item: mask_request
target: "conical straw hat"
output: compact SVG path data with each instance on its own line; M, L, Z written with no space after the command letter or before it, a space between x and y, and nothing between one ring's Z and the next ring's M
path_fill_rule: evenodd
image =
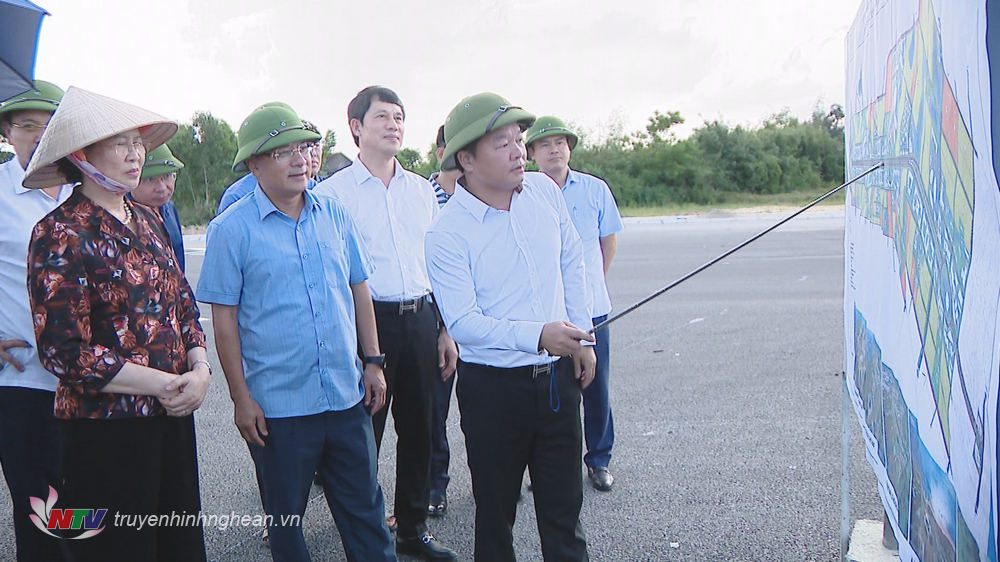
M177 123L153 112L76 87L70 86L52 117L26 169L23 185L28 188L40 188L63 184L68 181L57 167L56 162L74 152L100 141L134 129L139 129L148 152L169 140L178 130Z

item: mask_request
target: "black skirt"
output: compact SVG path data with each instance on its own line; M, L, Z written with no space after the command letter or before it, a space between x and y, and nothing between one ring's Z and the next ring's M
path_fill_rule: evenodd
M91 510L78 528L52 530L66 539L70 561L206 561L198 478L197 457L193 415L180 418L163 416L110 420L59 420L62 455L61 482L53 485L59 495L53 509ZM103 528L88 538L69 539L98 528Z

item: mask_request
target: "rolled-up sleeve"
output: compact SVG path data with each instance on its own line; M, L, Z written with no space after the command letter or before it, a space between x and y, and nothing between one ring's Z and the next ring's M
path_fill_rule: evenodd
M453 234L431 230L425 237L425 255L430 281L444 321L452 338L461 345L502 350L514 349L528 353L538 354L538 344L544 322L516 321L495 318L485 315L477 303L471 263L463 241Z
M43 366L67 385L99 390L114 378L127 361L107 346L91 344L92 333L90 320L92 291L83 256L78 253L80 241L74 234L60 227L43 221L34 227L28 258L28 289L39 357Z

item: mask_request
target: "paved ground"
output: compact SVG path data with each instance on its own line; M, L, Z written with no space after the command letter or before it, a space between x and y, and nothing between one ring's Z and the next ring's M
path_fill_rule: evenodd
M585 490L584 520L593 560L836 560L839 554L841 438L843 227L839 215L828 210L796 220L612 326L612 389L617 438L612 468L619 481L612 493ZM609 279L614 301L621 309L770 225L774 216L719 216L663 221L646 219L628 225ZM260 514L260 507L250 457L232 422L232 409L223 377L219 374L197 419L204 511L208 514ZM473 500L455 404L448 424L453 453L450 513L431 524L432 531L469 561L472 557ZM248 562L270 559L258 540L259 528L205 529L210 560ZM851 520L882 518L874 480L852 417ZM339 538L319 489L315 490L304 522L313 560L343 560ZM519 560L541 560L530 493L519 508L515 536ZM388 431L379 472L390 506L394 479L394 436ZM12 535L0 537L0 559L12 559ZM195 284L202 260L196 254L188 257L189 276ZM0 502L0 517L9 518L9 501Z

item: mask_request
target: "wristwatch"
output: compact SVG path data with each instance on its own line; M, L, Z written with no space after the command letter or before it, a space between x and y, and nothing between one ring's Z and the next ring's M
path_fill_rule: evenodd
M363 356L363 363L365 366L369 364L374 364L379 366L383 368L385 367L386 356L385 353L373 356Z

